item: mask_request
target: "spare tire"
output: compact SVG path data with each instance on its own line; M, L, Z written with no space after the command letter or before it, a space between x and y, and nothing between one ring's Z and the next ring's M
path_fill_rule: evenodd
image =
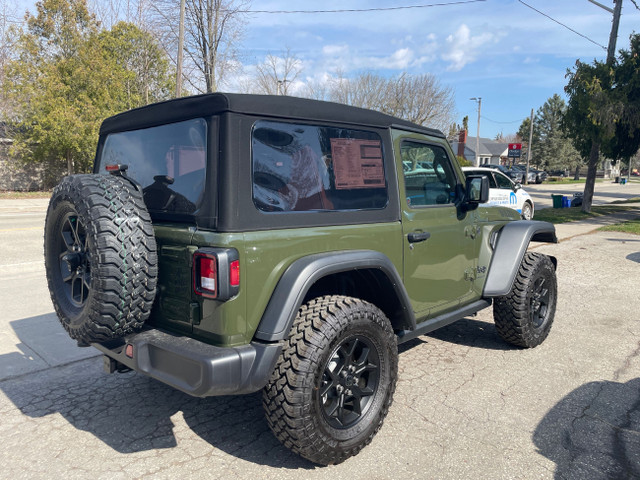
M54 308L63 326L72 338L83 344L102 342L128 334L140 329L150 314L156 291L157 277L157 253L152 224L141 193L129 182L120 176L96 175L77 175L65 177L54 190L48 208L45 225L44 246L46 275Z

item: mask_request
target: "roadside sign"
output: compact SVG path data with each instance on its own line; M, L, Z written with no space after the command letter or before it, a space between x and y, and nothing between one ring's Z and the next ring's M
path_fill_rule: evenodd
M518 158L521 157L522 144L520 143L509 143L508 146L508 157Z

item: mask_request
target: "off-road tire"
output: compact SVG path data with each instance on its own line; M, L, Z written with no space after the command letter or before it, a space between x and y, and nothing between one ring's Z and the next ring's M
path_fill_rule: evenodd
M128 334L139 329L149 316L156 292L157 272L157 252L151 221L140 192L126 180L109 175L75 175L64 178L54 190L49 204L45 225L44 246L46 275L53 305L62 324L72 338L84 345L94 342L102 342Z
M537 253L529 252L524 256L510 293L495 300L493 309L495 325L500 336L506 341L514 345L526 348L534 347L542 343L548 335L554 319L557 297L557 285L554 265L548 256Z
M388 319L376 306L358 299L342 296L326 296L314 299L300 308L291 331L269 382L263 391L263 405L268 423L275 435L284 445L300 455L318 464L337 464L356 454L371 441L380 428L391 404L396 383L398 360L396 339ZM355 407L357 396L368 388L374 393L360 396L361 415ZM345 409L339 409L341 392ZM353 383L364 390L352 390ZM335 418L331 411L335 406ZM370 366L377 363L376 369ZM353 357L359 357L357 363Z

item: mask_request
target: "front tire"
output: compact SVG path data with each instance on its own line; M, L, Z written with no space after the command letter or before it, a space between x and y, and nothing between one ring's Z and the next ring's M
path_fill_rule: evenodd
M493 309L496 328L500 336L506 341L514 345L526 348L532 348L542 343L548 335L554 319L557 297L557 286L555 268L549 257L538 253L528 252L523 259L510 293L495 300Z
M275 435L284 445L305 458L319 464L337 464L356 454L371 441L381 426L391 404L396 383L398 360L396 339L388 319L376 306L358 299L342 296L325 296L313 300L301 307L270 380L263 392L263 404L269 425Z
M525 202L523 205L522 212L522 218L525 220L531 220L533 217L533 210L532 206L529 202Z

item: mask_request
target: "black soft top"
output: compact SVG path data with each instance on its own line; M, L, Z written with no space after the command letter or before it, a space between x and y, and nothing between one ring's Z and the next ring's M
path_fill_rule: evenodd
M101 135L116 132L150 127L197 117L206 117L227 112L251 115L313 121L334 122L383 128L394 127L444 138L440 131L426 127L375 111L335 103L285 96L254 95L222 93L213 93L174 99L149 105L131 110L106 119L102 124L100 130Z

